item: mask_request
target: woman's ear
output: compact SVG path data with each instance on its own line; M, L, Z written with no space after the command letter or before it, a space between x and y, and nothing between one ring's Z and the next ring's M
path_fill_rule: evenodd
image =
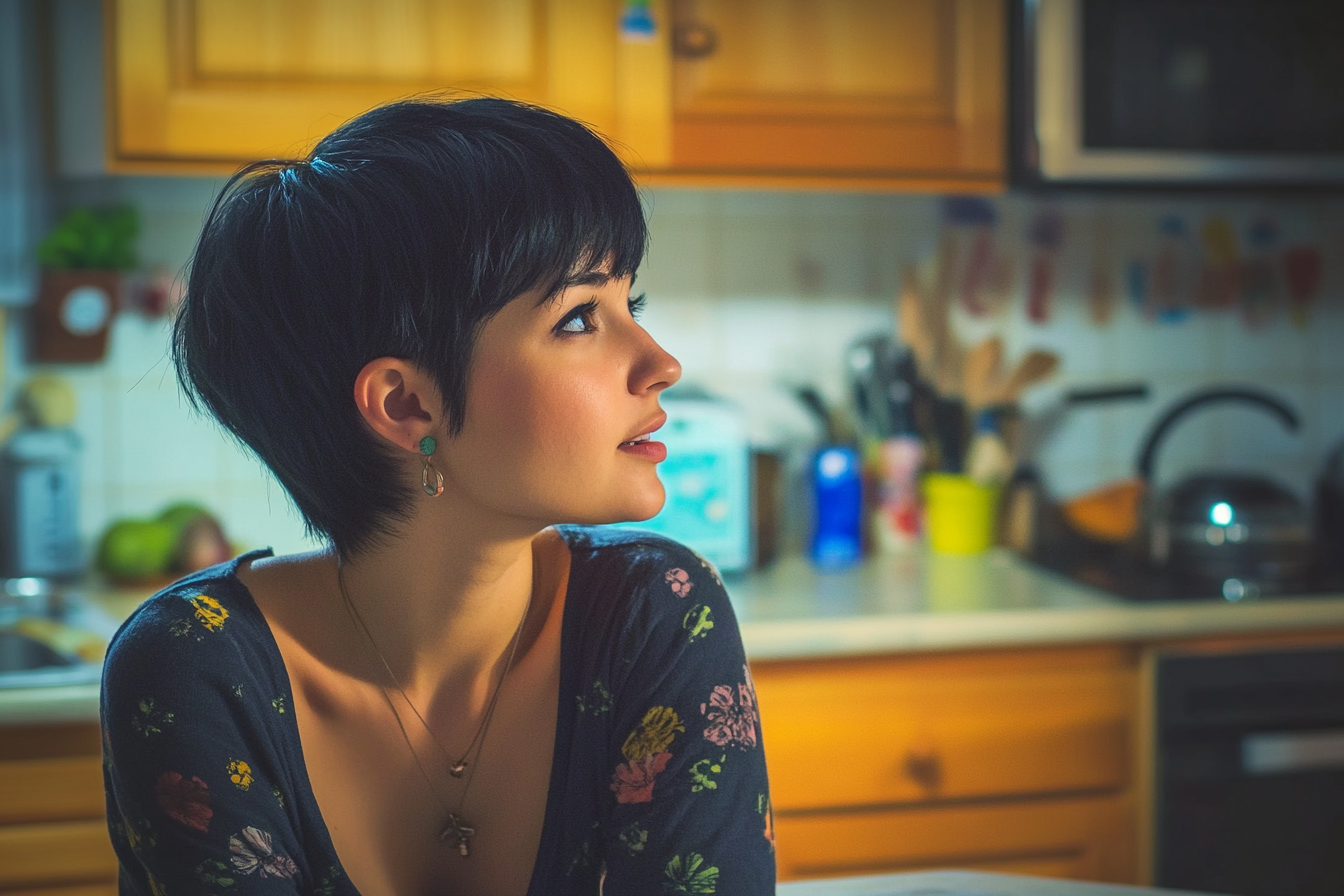
M443 428L441 396L434 381L415 365L402 359L383 357L369 362L357 375L354 386L355 403L364 419L375 432L393 444L408 451L418 452L420 440L425 436L438 434Z

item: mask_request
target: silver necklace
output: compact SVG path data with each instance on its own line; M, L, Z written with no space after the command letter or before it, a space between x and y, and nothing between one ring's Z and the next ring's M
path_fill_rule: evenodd
M422 763L413 745L400 715L385 686L380 683L379 687L413 759L435 798L447 815L447 822L437 838L442 842L449 842L464 858L470 856L470 840L476 833L475 827L463 816L462 812L483 744L483 739L492 719L505 678L512 667L521 633L530 611L531 597L530 592L523 614L511 639L507 660L476 732L464 753L455 761L407 695L352 601L345 586L342 559L337 555L338 586L347 610L369 643L392 683L438 749L449 760L448 771L453 778L466 777L456 810L451 810ZM469 763L474 750L477 755Z

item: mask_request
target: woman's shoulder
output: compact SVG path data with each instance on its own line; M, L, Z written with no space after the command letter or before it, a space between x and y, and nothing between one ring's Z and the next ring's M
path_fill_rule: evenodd
M558 528L570 549L572 568L587 574L622 577L633 584L649 581L666 585L679 577L666 575L671 569L686 572L688 581L691 573L712 579L717 588L722 589L722 582L716 567L689 547L660 534L641 529L609 526L559 526Z
M622 629L629 635L659 631L695 642L704 639L717 624L721 635L736 631L735 615L717 568L693 549L657 533L628 528L567 526L560 529L571 550L570 600L584 604L589 624L599 624L596 620L607 619L613 624L604 629Z
M105 678L116 676L137 668L180 671L185 665L207 665L217 662L221 652L234 654L239 641L254 641L255 627L262 620L247 590L238 578L237 571L241 563L270 554L264 550L248 553L229 561L189 575L164 588L143 602L120 627L110 642L105 663Z

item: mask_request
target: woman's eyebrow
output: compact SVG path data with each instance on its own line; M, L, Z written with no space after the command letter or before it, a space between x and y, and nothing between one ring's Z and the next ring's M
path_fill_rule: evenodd
M576 286L604 286L612 280L612 276L608 273L600 271L589 271L566 278L561 288L570 288Z
M603 287L615 279L611 274L600 270L590 270L569 275L557 283L553 289L538 301L537 307L553 305L557 303L562 292L573 287Z

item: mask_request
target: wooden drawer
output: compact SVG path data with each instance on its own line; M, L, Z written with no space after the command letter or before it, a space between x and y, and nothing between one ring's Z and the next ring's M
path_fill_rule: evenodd
M71 884L100 884L116 880L117 863L105 822L98 820L0 826L0 892L10 889Z
M1125 797L1096 797L1058 800L1020 801L984 805L846 812L778 813L775 820L778 873L780 880L954 867L963 869L1012 872L1101 881L1134 882L1136 854L1134 805Z
M1097 793L1124 789L1129 782L1132 728L1137 702L1136 661L1129 651L1096 648L956 656L897 657L759 664L753 667L770 770L773 803L777 811L908 804L1035 795Z
M35 759L0 762L0 823L28 822L102 818L105 812L101 758L96 756L49 759Z

